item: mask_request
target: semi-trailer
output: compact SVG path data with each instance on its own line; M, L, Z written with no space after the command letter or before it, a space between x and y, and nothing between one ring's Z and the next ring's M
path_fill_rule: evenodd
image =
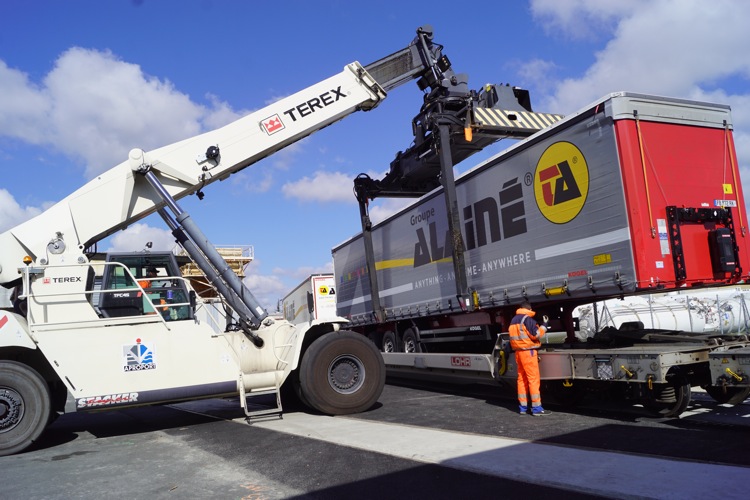
M606 329L584 342L577 341L573 310L582 304L631 295L737 284L747 280L750 261L745 205L733 141L730 108L725 105L625 92L612 93L519 142L459 176L453 184L445 182L400 211L332 249L339 315L350 320L352 328L381 346L390 372L411 372L423 375L443 371L474 371L506 382L516 378L505 331L520 302L528 299L539 313L550 317L553 330L566 331L566 342L541 349L541 375L548 388L573 393L606 390L642 401L662 414L677 415L686 408L692 386L700 386L726 400L747 396L748 374L737 366L734 377L719 376L709 365L709 355L730 349L740 355L749 344L746 335L720 335L648 329L637 321ZM451 225L446 196L456 199L458 219ZM457 256L464 264L456 268Z

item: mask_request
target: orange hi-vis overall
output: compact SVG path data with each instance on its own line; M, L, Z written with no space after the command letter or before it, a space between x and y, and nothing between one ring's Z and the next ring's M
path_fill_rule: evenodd
M532 408L541 407L540 380L537 349L541 346L541 339L546 330L543 326L539 326L533 318L536 312L523 308L519 308L509 327L510 340L511 346L514 350L518 373L517 382L517 389L519 404L523 407L527 407L530 399Z

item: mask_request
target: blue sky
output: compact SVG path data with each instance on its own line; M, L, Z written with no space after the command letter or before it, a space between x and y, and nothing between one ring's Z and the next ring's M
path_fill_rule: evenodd
M626 90L725 103L732 106L739 163L745 186L750 184L750 34L745 23L750 17L750 3L726 0L630 0L540 0L486 3L418 2L151 0L68 1L2 0L0 8L0 152L0 233L35 215L100 173L124 161L130 148L154 149L217 127L341 71L350 62L370 63L409 44L420 25L431 24L455 71L468 74L470 87L477 89L485 83L508 83L529 89L536 111L568 114L611 92ZM352 178L364 171L380 179L397 152L411 145L411 121L422 101L421 93L412 82L395 90L373 112L357 113L207 189L204 201L191 196L181 202L216 245L253 245L255 253L246 281L263 305L271 307L309 273L331 271L331 248L359 232L358 209L352 193ZM99 245L99 249L141 250L146 242L171 250L173 241L160 218L151 216ZM456 167L459 173L512 144L505 140ZM372 208L373 217L380 218L404 202L383 200Z

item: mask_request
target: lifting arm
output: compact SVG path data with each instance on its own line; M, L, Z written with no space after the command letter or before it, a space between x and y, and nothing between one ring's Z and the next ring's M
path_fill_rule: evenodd
M415 41L406 48L365 67L356 62L347 65L342 72L248 115L226 126L149 152L134 148L126 161L100 175L38 216L0 234L0 284L11 287L20 280L17 270L27 254L35 263L45 265L55 259L84 263L88 260L86 249L98 241L161 209L167 204L137 171L145 165L167 194L175 200L194 193L200 197L205 186L229 176L356 111L374 109L386 96L387 91L415 78L434 78L424 72L432 70L420 59L424 46L417 50ZM435 50L431 43L427 43L427 51ZM431 34L431 27L421 29Z
M436 47L430 50L431 32L421 29L416 32L418 42L412 45L420 52L420 57L430 68L418 82L421 89L431 89L425 96L421 110L412 122L414 141L411 147L397 154L383 180L375 180L362 173L354 180L354 192L359 204L372 307L376 321L383 322L386 314L380 303L372 235L372 223L369 217L368 202L378 197L419 197L439 187L443 187L452 246L457 302L463 310L471 309L464 262L464 245L461 233L453 170L453 166L502 138L524 138L562 119L561 115L532 112L528 91L515 87L488 84L478 92L468 90L467 75L454 73L447 58Z

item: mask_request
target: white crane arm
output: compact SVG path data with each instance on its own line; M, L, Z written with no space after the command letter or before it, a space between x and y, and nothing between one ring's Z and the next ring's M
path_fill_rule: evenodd
M43 213L0 235L0 283L6 284L18 279L18 269L27 254L36 262L40 259L48 260L48 245L65 247L64 253L72 252L71 263L80 257L86 247L154 212L163 203L146 181L136 171L143 166L149 165L173 198L178 199L190 194L215 181L220 180L337 121L358 110L370 110L386 97L385 91L357 61L346 66L342 72L263 108L221 128L148 152L136 148L130 152L129 159L100 175Z

